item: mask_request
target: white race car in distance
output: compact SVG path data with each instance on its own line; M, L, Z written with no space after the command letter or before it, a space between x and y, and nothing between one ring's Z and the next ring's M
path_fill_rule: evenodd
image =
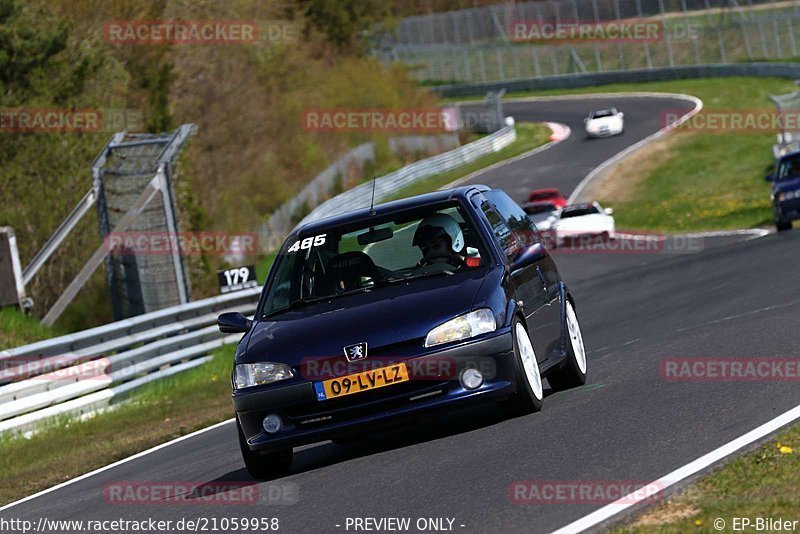
M589 137L604 137L618 135L623 132L624 124L624 114L615 108L604 109L592 111L586 119L584 119L586 132Z
M552 227L556 240L556 245L560 247L570 240L574 240L585 237L598 237L604 240L616 239L615 221L612 215L613 211L610 207L604 209L597 202L569 205L562 209Z

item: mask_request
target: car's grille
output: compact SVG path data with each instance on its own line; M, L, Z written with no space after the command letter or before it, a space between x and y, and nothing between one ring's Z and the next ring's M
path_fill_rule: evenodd
M450 386L450 382L421 381L417 380L346 396L340 398L314 402L292 407L285 412L287 416L293 424L304 427L354 419L404 406L414 401L433 397L437 394L444 394Z

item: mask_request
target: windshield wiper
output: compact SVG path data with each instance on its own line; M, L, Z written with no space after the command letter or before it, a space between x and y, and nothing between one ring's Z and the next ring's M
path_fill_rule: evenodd
M414 274L398 278L388 278L383 280L387 283L393 283L406 281L414 279L422 278L431 276L435 276L444 274L449 276L454 274L454 272L450 270L444 269L446 270L435 271L431 271Z
M298 307L302 305L305 305L332 299L343 296L361 293L365 293L371 291L373 287L363 287L338 293L317 297L302 297L293 301L288 305L265 314L264 314L262 318L266 318Z

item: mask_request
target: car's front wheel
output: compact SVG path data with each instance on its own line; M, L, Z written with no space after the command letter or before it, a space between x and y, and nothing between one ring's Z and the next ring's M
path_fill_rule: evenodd
M253 451L249 448L238 420L237 419L236 424L239 437L239 441L242 457L246 468L249 474L254 478L258 480L266 480L287 474L291 467L293 452L292 448L267 453L263 453L258 451Z
M776 228L778 232L787 231L792 229L792 225L791 221L788 221L776 220L775 225L776 223Z
M586 354L579 323L572 301L567 300L565 305L566 313L566 329L567 337L565 345L566 360L562 368L554 370L547 375L548 382L553 390L561 390L579 386L586 383L587 365Z
M530 338L524 325L517 317L512 324L515 364L516 394L510 401L508 407L512 413L526 414L540 411L543 403L543 387L538 362Z

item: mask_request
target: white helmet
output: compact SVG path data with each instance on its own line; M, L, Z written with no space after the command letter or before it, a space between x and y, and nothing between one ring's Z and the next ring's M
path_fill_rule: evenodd
M421 221L416 230L412 243L415 246L420 246L425 243L436 237L445 236L450 237L451 249L457 253L461 252L465 245L463 233L459 225L455 219L449 215L437 213L426 217Z

